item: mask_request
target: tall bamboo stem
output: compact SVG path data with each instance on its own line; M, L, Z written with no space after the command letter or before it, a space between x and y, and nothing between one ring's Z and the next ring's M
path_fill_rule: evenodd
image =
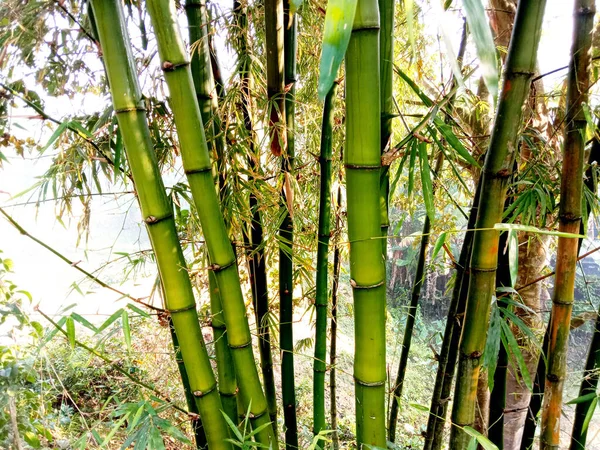
M336 90L335 82L326 97L323 109L320 156L320 194L316 274L316 294L315 298L316 316L315 345L313 371L313 431L315 435L325 429L326 422L325 417L325 383L326 361L328 296L329 245L331 230L331 181L333 118L333 107Z
M246 408L250 407L250 420L255 429L262 427L256 436L257 441L268 446L274 442L273 427L263 425L270 423L265 398L254 361L251 336L237 268L236 258L227 232L212 179L212 166L204 133L204 129L196 97L186 51L179 32L174 4L168 0L149 0L147 4L155 31L161 63L170 92L170 101L178 133L181 153L184 167L205 238L211 263L209 269L214 273L220 292L229 345L234 363L242 405Z
M270 331L268 323L269 303L266 262L264 245L262 217L258 199L253 189L249 195L249 206L252 214L251 225L247 238L249 242L247 254L255 317L259 339L259 349L261 369L270 418L273 424L277 424L277 404ZM239 0L234 0L233 11L239 35L237 42L238 46L238 54L240 59L241 109L248 140L249 152L248 162L253 174L259 170L258 163L260 156L257 152L256 138L252 118L252 108L251 87L253 82L251 68L251 60L248 50L248 23L245 9ZM258 175L254 175L252 181L257 189Z
M186 268L186 264L178 239L171 206L165 191L154 152L146 120L141 92L138 84L121 4L118 0L93 0L92 4L107 74L110 84L114 108L123 137L129 163L135 183L142 212L156 257L165 296L165 304L169 312L179 340L181 352L192 391L202 419L207 440L212 449L232 449L231 444L227 441L229 430L220 412L222 405L216 389L217 385L203 339L198 319L192 286Z
M380 133L379 17L377 0L358 0L352 33L346 55L346 139L345 164L346 168L348 237L350 242L350 270L354 301L355 339L354 369L356 412L356 434L359 450L368 445L386 447L385 418L385 384L386 380L385 347L385 323L386 307L385 266L382 256L381 235L380 178L381 161L380 154Z
M332 446L333 450L339 450L339 445L337 407L337 386L336 375L337 353L337 339L338 297L339 279L341 263L340 252L340 244L339 239L336 239L333 261L333 273L331 303L331 330L330 353L330 409L332 436ZM340 171L340 185L338 185L335 226L336 236L339 236L341 232L341 210L342 194L341 183L342 171Z
M493 229L494 225L501 221L508 179L511 175L517 150L518 132L522 117L523 104L527 97L535 67L544 9L546 0L520 0L507 59L504 80L489 148L485 160L481 196L474 238L473 251L469 269L471 273L465 320L460 344L458 373L453 406L450 449L467 448L470 437L462 428L472 425L474 419L477 383L489 322L490 302L495 289L499 232Z
M563 151L559 220L559 230L568 233L579 233L581 224L582 212L583 174L586 120L582 105L587 102L590 79L591 47L595 2L591 0L576 0L574 4L574 28L567 88L565 141ZM549 331L548 359L542 412L541 449L557 449L559 445L563 387L566 371L566 364L571 315L573 303L578 249L578 238L558 238L555 286Z

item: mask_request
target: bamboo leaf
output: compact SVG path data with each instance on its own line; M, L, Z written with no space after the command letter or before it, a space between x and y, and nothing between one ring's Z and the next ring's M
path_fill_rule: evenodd
M479 167L479 165L469 152L463 145L453 132L450 126L446 124L440 119L436 117L434 120L434 125L450 146L467 162L475 167Z
M60 124L51 136L44 147L41 149L41 153L45 152L64 132L67 128L70 122L66 121Z
M130 412L128 412L122 416L119 421L116 422L114 426L109 433L105 438L100 445L100 447L104 447L110 442L112 438L121 427L126 420L127 420L130 415Z
M414 0L404 0L405 11L405 15L407 22L407 28L409 37L409 41L411 48L411 61L414 61L416 58L415 20L414 19L415 14L414 11Z
M432 262L436 257L437 256L446 240L447 234L447 232L442 232L438 237L435 244L432 254L431 258Z
M139 308L133 304L129 303L128 305L127 303L127 308L131 309L134 313L135 312L141 316L147 318L151 317L150 316L148 313Z
M85 327L95 332L97 332L97 327L95 326L90 322L86 319L80 315L74 312L72 313L71 314L71 318L74 320L78 322Z
M532 383L530 374L526 364L524 360L523 355L514 335L511 329L507 323L502 320L501 322L503 334L505 337L508 345L508 349L513 356L516 360L520 372L524 382L527 387L531 392L532 388Z
M323 101L332 86L347 49L351 35L355 12L356 12L357 0L331 0L328 4L326 14L324 28L323 46L320 64L320 70L318 88L318 92L319 98Z
M128 351L131 352L131 337L129 320L129 316L127 310L123 309L121 315L124 338Z
M419 157L421 180L422 184L423 198L429 219L433 224L435 218L434 193L431 178L431 172L428 159L427 148L427 144L424 142L419 142Z
M578 234L549 230L543 230L533 226L529 226L516 224L497 223L494 225L494 229L504 231L508 231L512 230L533 233L569 238L584 238L587 236Z
M122 309L119 309L114 313L98 328L97 333L97 334L102 332L103 331L114 322L121 317L122 313Z
M490 318L490 325L487 337L483 358L484 367L486 367L488 371L488 384L490 391L494 388L494 374L496 370L498 353L500 348L501 336L501 324L502 320L497 307L493 307Z
M481 0L463 0L468 25L474 41L480 62L480 67L483 77L485 83L496 104L498 95L498 64L496 50L491 29L489 25L488 19Z
M463 429L464 432L477 440L478 444L482 446L486 450L498 450L498 447L489 440L488 438L471 427L465 426Z
M512 230L508 234L508 245L509 259L508 257L511 282L511 286L514 287L516 286L518 275L518 240L516 231Z
M414 173L415 161L416 157L417 145L416 140L412 140L410 146L409 170L408 190L407 194L411 199L414 187Z
M565 403L568 405L575 404L577 404L587 402L594 399L598 397L598 395L596 392L592 392L585 395L576 398Z
M74 321L72 317L67 317L66 320L66 330L68 338L71 348L75 348L75 328Z
M592 401L587 412L584 422L582 426L582 431L584 434L587 430L589 426L589 424L594 414L596 407L598 403L598 397L595 397Z

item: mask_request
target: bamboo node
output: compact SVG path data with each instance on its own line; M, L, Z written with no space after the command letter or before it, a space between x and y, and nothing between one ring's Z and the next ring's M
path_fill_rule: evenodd
M547 374L547 380L551 382L558 382L560 381L560 377L558 375L554 374Z
M363 381L359 379L355 376L354 378L355 382L356 383L362 386L367 387L376 387L383 386L386 384L386 380L381 381L369 382Z
M234 264L235 263L235 259L230 262L224 265L220 265L215 263L212 264L207 267L208 270L212 270L213 272L217 272L222 271L228 268Z
M147 225L153 225L167 219L171 219L173 217L172 213L169 213L161 217L157 217L152 215L147 216L144 220Z
M211 393L216 390L217 386L216 382L215 384L205 391L197 390L193 391L193 396L199 398L201 398Z
M355 280L351 278L350 283L353 289L373 289L381 286L385 284L385 280L382 281L378 283L370 285L361 285L357 284Z
M181 308L173 309L168 309L166 310L169 314L173 315L172 314L183 312L190 310L195 309L195 303L193 303L189 305Z

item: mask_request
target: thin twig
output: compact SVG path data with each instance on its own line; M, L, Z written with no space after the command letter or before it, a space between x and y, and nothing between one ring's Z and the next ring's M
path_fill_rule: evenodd
M93 275L93 274L78 266L78 262L74 262L56 250L37 238L33 236L29 233L20 225L0 206L0 213L5 216L8 221L23 235L29 238L49 251L96 283L103 287L112 291L120 295L157 312L164 312L163 308L158 308L143 301L142 299L134 297L109 285L105 282Z

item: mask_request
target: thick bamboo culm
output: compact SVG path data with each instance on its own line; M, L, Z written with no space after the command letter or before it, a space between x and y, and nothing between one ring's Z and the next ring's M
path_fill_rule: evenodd
M385 319L386 309L385 265L382 256L381 232L380 183L381 158L380 153L380 135L379 14L377 0L358 0L352 33L345 60L346 74L346 140L345 153L348 235L350 243L350 270L354 301L355 341L354 369L356 416L356 436L359 450L371 446L386 447L385 387L386 381Z
M191 69L194 86L207 138L211 145L215 149L213 157L218 162L217 167L221 167L223 162L223 139L218 134L218 98L213 77L208 44L208 17L205 0L187 0L185 6L188 22L190 42L196 49L191 56ZM215 344L215 350L217 365L217 375L219 390L224 411L233 422L237 422L237 383L233 363L228 344L225 324L222 313L222 305L220 294L214 274L209 273L209 292L212 318L211 323ZM224 194L225 179L223 170L218 170L218 188L220 195Z
M170 92L170 101L178 134L183 163L206 242L211 263L209 268L214 274L220 292L229 345L234 363L242 406L246 409L250 406L250 420L254 429L270 423L266 402L254 360L251 335L234 252L229 239L214 186L211 161L205 137L203 124L195 93L187 52L178 28L174 2L168 0L150 0L147 4L156 36L161 63ZM273 427L266 426L255 436L258 442L268 446L275 441Z
M503 84L489 147L486 155L483 173L482 190L474 237L473 248L469 269L471 273L465 319L460 343L458 368L452 415L452 424L450 442L451 450L467 448L470 437L464 430L464 426L473 426L475 411L477 384L488 329L491 299L495 289L499 232L492 227L501 221L508 180L512 173L518 145L518 134L522 118L524 102L527 98L537 59L537 52L546 0L521 0L518 5L516 18L507 58Z
M559 219L559 231L577 234L580 230L582 215L583 175L586 121L583 105L587 101L590 82L591 48L595 4L594 0L574 0L574 26L567 86L565 141L563 151ZM574 294L577 259L579 247L578 239L559 236L557 249L555 286L549 331L545 392L543 401L540 446L541 450L557 449L559 445L563 387L566 374L566 359Z
M118 0L93 0L92 4L114 106L141 208L156 258L164 291L166 308L170 313L193 394L202 419L207 441L212 449L232 449L232 444L226 441L229 436L229 429L220 412L222 407L210 361L207 353L197 315L195 300L184 257L178 239L171 205L166 194L154 152L146 119L143 101L137 78L121 4Z
M320 158L320 192L316 273L316 286L315 303L316 311L315 344L313 370L313 431L316 435L326 428L325 409L325 375L327 367L326 361L327 335L327 318L329 291L328 287L329 255L329 245L331 230L331 193L333 122L333 109L337 83L334 83L325 99L322 118Z

